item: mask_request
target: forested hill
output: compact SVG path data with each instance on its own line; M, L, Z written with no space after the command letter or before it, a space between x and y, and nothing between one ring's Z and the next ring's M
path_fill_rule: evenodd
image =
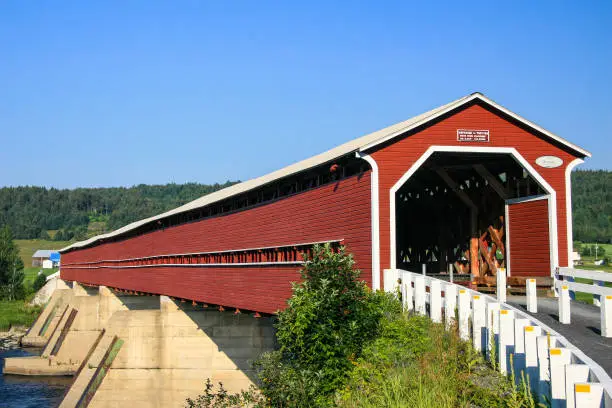
M146 218L179 206L202 196L234 184L229 181L223 184L205 185L196 183L156 185L142 185L126 188L78 188L73 190L36 187L8 187L0 188L0 226L9 224L15 238L25 239L36 238L49 239L49 235L54 239L59 241L84 238L118 228L136 220Z
M612 171L596 170L598 171L576 171L572 173L572 196L574 239L585 242L608 242L612 243Z
M235 183L227 182L223 184L206 185L195 184L140 185L128 188L80 188L72 190L63 190L32 187L0 188L0 225L9 224L16 238L49 238L48 233L56 240L82 239L123 226L133 221L145 218L179 206L192 200ZM574 239L586 242L610 242L612 238L612 171L576 171L572 173L574 232Z

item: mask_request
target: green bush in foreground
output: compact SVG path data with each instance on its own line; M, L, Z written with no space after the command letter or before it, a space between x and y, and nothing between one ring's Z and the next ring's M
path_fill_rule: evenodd
M528 392L519 389L485 363L481 356L473 351L470 344L459 339L456 329L447 331L443 325L433 323L426 317L402 312L401 303L395 296L382 292L372 293L359 278L359 271L353 269L353 259L342 250L335 252L328 246L315 246L302 271L302 282L293 285L293 293L286 310L279 313L277 328L279 350L263 354L255 363L259 375L260 389L236 394L228 394L221 385L216 391L209 380L203 395L187 402L189 408L262 407L428 407L480 407L535 408L534 401Z
M352 256L346 254L343 248L335 253L329 245L316 245L301 271L302 281L293 285L293 295L288 302L288 307L278 315L277 337L280 347L278 351L265 354L257 363L260 373L262 391L272 406L293 406L297 407L332 406L335 390L343 385L352 367L351 361L360 356L365 343L376 335L379 322L384 311L385 294L373 294L359 277L360 271L355 270Z

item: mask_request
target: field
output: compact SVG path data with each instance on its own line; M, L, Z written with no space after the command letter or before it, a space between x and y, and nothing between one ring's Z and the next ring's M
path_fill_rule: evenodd
M17 240L17 239L13 241L18 247L20 252L20 256L23 261L26 268L31 267L32 263L32 256L36 250L41 249L49 249L54 250L63 248L69 245L71 243L68 241L52 241L35 239L27 240Z

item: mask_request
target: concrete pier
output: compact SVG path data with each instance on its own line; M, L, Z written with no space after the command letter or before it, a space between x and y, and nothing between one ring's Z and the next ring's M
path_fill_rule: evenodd
M270 318L255 318L251 315L218 310L187 302L179 302L163 296L118 296L105 287L93 288L76 285L70 290L58 290L33 327L37 330L48 321L56 322L40 357L10 358L5 361L5 373L27 375L75 375L75 380L61 404L62 408L76 407L86 401L93 407L137 406L141 407L184 406L185 399L202 393L207 378L216 384L220 381L229 392L237 392L249 388L255 379L250 362L275 346L275 332Z

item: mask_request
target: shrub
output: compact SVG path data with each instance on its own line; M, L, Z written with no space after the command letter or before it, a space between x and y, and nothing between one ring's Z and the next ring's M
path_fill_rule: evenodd
M222 382L219 382L218 390L215 389L210 379L207 379L204 392L195 399L187 398L186 403L188 408L217 408L250 407L263 406L262 396L251 386L250 390L234 394L229 393L223 386Z
M36 292L42 288L46 283L46 275L43 273L39 273L36 277L32 285L33 291Z
M360 356L364 343L375 336L380 319L389 303L385 294L371 292L363 281L359 280L360 271L355 270L352 256L346 254L343 247L336 252L328 245L315 245L301 272L302 282L293 284L293 296L289 299L287 308L278 314L277 335L280 350L263 355L255 365L260 371L262 390L272 406L308 407L333 405L333 395L336 389L344 384L353 366L351 361Z

